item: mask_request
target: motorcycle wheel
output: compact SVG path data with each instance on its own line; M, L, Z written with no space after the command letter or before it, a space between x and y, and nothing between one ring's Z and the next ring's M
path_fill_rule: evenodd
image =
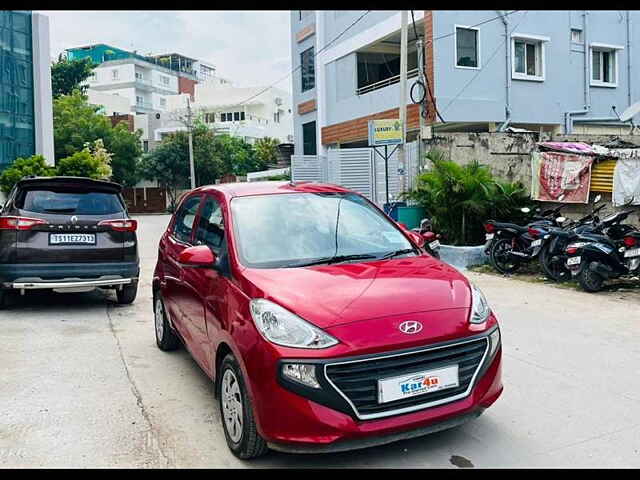
M490 252L490 260L493 267L499 272L505 274L513 273L519 269L520 265L520 261L512 258L509 253L512 249L511 240L504 238L495 242Z
M602 276L588 268L588 264L583 268L579 278L579 282L582 288L587 292L591 293L600 291L602 288L604 283L604 279Z
M548 243L543 246L540 252L539 257L540 264L543 271L547 276L557 282L561 282L566 281L571 278L571 272L566 267L563 262L552 262L553 255L549 252L550 244Z

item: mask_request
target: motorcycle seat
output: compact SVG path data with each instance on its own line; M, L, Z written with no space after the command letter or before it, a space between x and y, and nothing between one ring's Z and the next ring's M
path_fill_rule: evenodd
M515 231L519 233L524 233L528 232L528 227L524 226L520 226L516 224L510 223L505 223L495 222L494 224L496 229L510 230Z

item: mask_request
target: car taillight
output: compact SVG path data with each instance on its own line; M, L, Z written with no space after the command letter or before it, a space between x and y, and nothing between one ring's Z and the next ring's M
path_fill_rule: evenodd
M115 231L126 232L135 232L137 229L137 220L129 219L123 220L104 220L99 222L97 226L106 226L111 227L111 229Z
M541 233L541 231L536 229L532 227L528 227L528 232L532 237L537 238Z
M4 217L0 217L0 230L30 230L33 226L39 225L48 224L47 220L24 217L6 216Z
M623 241L624 241L625 246L629 248L633 247L638 243L637 240L633 237L624 237Z
M485 223L487 224L484 224L485 231L488 233L493 233L495 230L495 225L490 223Z

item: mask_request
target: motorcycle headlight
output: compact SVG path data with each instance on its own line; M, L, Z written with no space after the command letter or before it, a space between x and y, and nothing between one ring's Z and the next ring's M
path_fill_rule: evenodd
M252 299L250 304L251 315L257 328L264 338L275 344L288 347L317 349L326 348L337 344L338 340L280 306L265 299Z
M490 314L491 310L486 299L484 295L481 291L475 284L471 283L472 303L472 309L469 321L470 323L479 324L485 322L488 318Z

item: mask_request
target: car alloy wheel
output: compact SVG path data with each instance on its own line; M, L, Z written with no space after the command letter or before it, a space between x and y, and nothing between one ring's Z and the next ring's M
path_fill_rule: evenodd
M159 296L156 299L156 303L154 313L155 321L155 325L156 335L159 342L161 342L163 337L164 321L164 312L163 305L162 301Z
M230 438L235 443L239 443L242 437L243 429L243 402L241 390L237 379L234 373L231 369L227 369L223 375L221 392L222 398L222 408L225 425Z

